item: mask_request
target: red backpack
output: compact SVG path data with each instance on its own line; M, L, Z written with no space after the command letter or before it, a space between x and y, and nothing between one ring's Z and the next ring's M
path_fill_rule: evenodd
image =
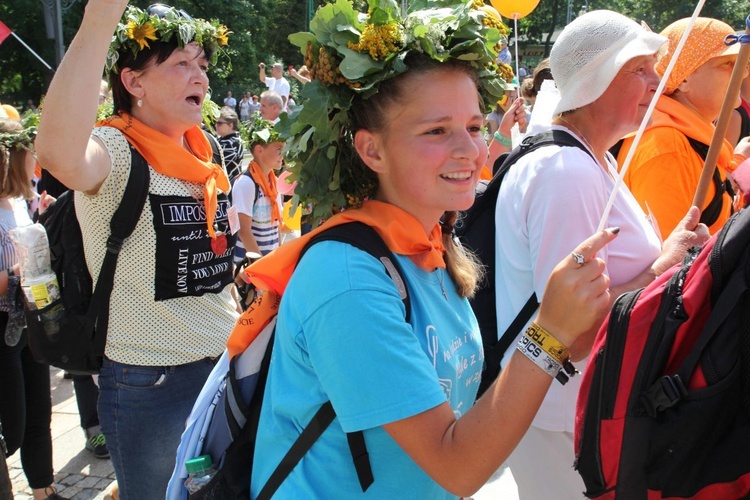
M576 420L576 468L583 478L588 498L646 499L683 498L708 499L736 499L750 495L750 293L748 284L750 273L750 210L743 210L731 218L722 230L698 250L691 251L681 266L676 266L645 288L624 294L618 298L596 338L578 397Z

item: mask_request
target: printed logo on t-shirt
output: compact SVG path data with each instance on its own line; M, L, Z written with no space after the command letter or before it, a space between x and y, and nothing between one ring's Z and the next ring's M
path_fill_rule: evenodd
M226 250L217 255L212 249L206 225L206 216L204 204L190 197L149 195L153 214L156 238L155 300L164 300L178 297L193 296L200 296L206 293L220 293L232 279L232 256L237 236L229 234L227 214L229 203L225 194L219 194L215 222L219 230L217 234L223 233L227 240Z
M441 336L434 325L430 324L425 328L426 351L438 376L439 382L445 393L446 399L450 402L457 419L467 410L461 401L460 392L473 386L478 386L480 381L484 359L483 349L475 351L474 340L471 333L466 331L462 334L444 337L442 341L451 340L446 344L440 342ZM454 381L459 385L454 388Z

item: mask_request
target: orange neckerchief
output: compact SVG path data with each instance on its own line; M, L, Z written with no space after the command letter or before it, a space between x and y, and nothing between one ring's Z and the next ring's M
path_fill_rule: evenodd
M218 195L217 188L226 193L230 187L229 181L222 167L212 163L213 152L210 144L200 128L196 125L185 132L184 137L194 154L192 154L161 133L149 127L128 113L122 112L97 124L97 126L111 126L121 131L155 171L166 176L192 182L205 184L204 195L208 232L212 239L216 237L213 224L218 205Z
M248 169L248 170L257 186L262 190L265 196L271 200L271 211L272 221L280 224L282 220L278 204L278 198L277 179L275 174L272 169L268 175L264 175L261 166L254 160L252 160Z
M368 201L360 209L351 209L336 215L308 234L284 244L249 267L245 271L251 282L260 290L265 290L240 317L234 327L227 343L230 357L240 353L250 344L277 313L281 296L297 264L301 252L310 239L320 232L336 225L354 221L364 222L374 228L392 252L412 257L419 267L429 272L437 267L446 268L443 256L442 232L438 223L427 237L422 226L411 214L391 204L377 201Z

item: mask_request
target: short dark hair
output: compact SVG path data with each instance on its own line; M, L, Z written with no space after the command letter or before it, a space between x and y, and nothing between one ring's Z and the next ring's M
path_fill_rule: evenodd
M234 131L239 131L239 121L238 116L236 112L230 108L226 107L222 107L221 110L219 120L223 121L231 125Z

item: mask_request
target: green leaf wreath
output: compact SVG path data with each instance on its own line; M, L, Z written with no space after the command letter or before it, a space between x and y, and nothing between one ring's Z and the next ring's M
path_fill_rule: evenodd
M496 58L509 32L496 11L479 0L413 0L409 2L409 10L404 17L396 0L369 0L368 14L354 10L351 0L337 0L320 8L310 23L311 31L289 35L290 42L300 48L313 80L302 88L300 106L282 116L276 128L287 141L287 159L291 165L292 178L298 182L295 192L296 201L313 205L313 223L326 218L336 211L359 205L374 193L376 186L373 175L350 157L354 154L348 113L355 95L367 98L377 92L379 84L407 70L406 58L412 52L419 52L441 62L454 59L468 62L478 73L483 110L487 113L508 87L508 68L498 65Z

